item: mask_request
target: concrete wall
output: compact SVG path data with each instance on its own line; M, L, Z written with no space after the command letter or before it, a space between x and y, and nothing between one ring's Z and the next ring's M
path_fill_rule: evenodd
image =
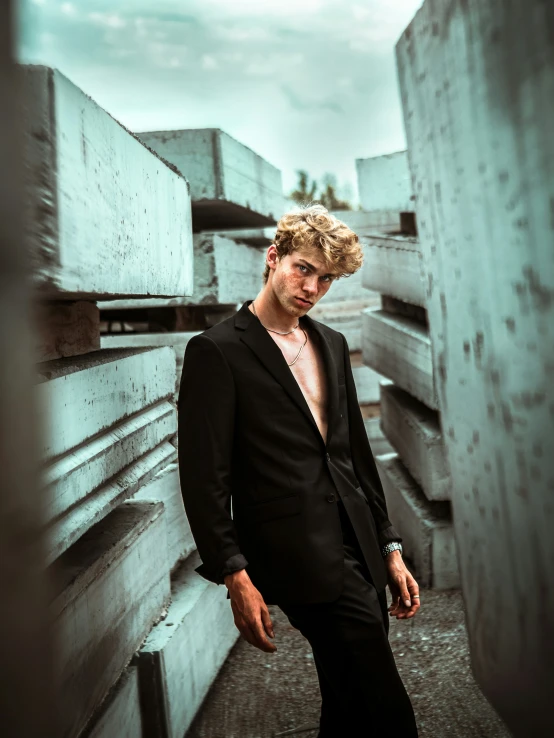
M192 289L192 244L189 186L180 173L171 168L58 71L40 66L23 68L26 97L23 121L25 125L29 232L33 254L33 277L42 297L53 299L95 299L126 296L190 294Z
M414 210L414 201L406 150L396 153L364 159L356 159L358 182L359 197L362 209L368 211L388 211L401 212Z
M273 224L281 217L284 206L281 175L280 171L254 152L219 129L186 129L173 131L142 132L138 134L139 138L166 159L176 165L191 184L194 226L196 230L223 230L227 228L252 228Z
M445 4L427 0L397 44L397 58L423 257L430 277L427 300L438 395L452 480L452 501L474 671L483 689L515 735L529 737L554 733L552 694L554 654L554 504L553 404L552 381L554 366L554 263L552 205L554 198L554 44L554 5L543 0L515 0L508 5L500 0L454 0Z

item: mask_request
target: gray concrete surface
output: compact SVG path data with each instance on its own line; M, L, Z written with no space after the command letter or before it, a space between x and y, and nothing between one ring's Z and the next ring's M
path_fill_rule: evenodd
M449 502L429 502L396 453L376 456L376 464L383 487L388 510L389 518L401 536L405 555L413 562L418 580L424 586L431 586L437 589L448 589L460 586L456 546Z
M462 598L459 592L421 589L422 607L417 617L409 621L398 621L393 618L390 623L390 640L398 667L414 706L420 738L509 738L509 734L475 682L471 672ZM270 606L270 611L274 625L277 650L274 654L264 654L240 638L215 680L186 738L271 738L277 732L318 722L321 703L315 666L309 645L299 632L291 627L285 615L275 606ZM300 738L316 738L317 730L298 734ZM393 715L387 736L399 738L394 731ZM355 738L349 735L336 738Z
M33 254L33 279L42 296L54 299L96 299L109 297L190 294L192 287L192 230L189 187L182 175L163 161L57 70L41 66L24 67L25 109L22 118L26 133L26 143L28 228Z
M144 503L124 503L88 532L57 561L52 575L58 591L51 607L51 612L57 647L57 665L59 669L62 700L59 705L61 722L59 737L75 738L95 713L168 603L170 592L169 572L165 547L165 527L163 523L163 504Z
M163 621L153 628L136 658L142 690L143 738L183 738L212 683L238 636L229 602L226 598L227 587L214 584L199 576L194 570L202 561L195 551L177 569L172 579L172 602Z
M393 234L373 234L364 237L364 263L362 271L363 285L368 289L382 294L391 296L411 304L425 306L425 286L421 271L421 257L419 245L416 238L412 237Z
M37 322L37 338L36 361L47 361L64 357L79 355L98 350L100 346L100 316L98 307L95 302L78 301L70 302L62 301L37 303L35 310Z
M397 212L414 210L414 200L406 150L394 153L370 158L356 160L359 197L362 208L367 211L383 210Z
M516 733L524 738L554 734L554 535L553 373L554 361L554 250L553 245L554 121L554 4L545 0L515 0L507 4L499 0L453 0L447 3L426 1L397 44L397 61L422 251L432 290L428 300L429 322L437 379L437 391L453 483L452 499L475 671L483 688Z
M279 170L249 148L219 129L186 129L169 131L141 132L137 134L140 139L166 159L176 165L190 183L194 230L221 230L233 228L254 228L272 225L281 217L284 205L281 174Z
M134 665L125 670L122 676L111 690L98 712L91 721L80 738L138 738L142 736L142 719L139 698L138 670Z
M437 409L430 339L426 327L421 323L410 318L380 310L367 309L362 312L362 342L363 362L377 372L392 380L399 386L433 409Z
M178 466L176 462L167 465L159 472L132 497L134 501L152 500L163 502L165 509L166 530L169 568L172 572L178 564L194 551L196 547L184 508L179 479Z
M392 383L384 380L380 385L381 423L383 432L400 456L403 463L421 487L428 500L450 500L451 480L448 468L445 449L438 414Z

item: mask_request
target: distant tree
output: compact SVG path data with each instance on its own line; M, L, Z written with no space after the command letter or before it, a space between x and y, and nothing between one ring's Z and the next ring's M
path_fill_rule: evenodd
M297 170L298 180L297 188L290 193L289 197L297 204L302 205L311 202L316 202L320 203L329 210L352 210L352 205L346 200L341 200L337 194L337 181L336 176L330 173L326 173L323 177L321 190L318 195L318 185L316 180L312 180L311 185L309 184L310 180L309 174L304 170Z
M298 180L298 184L296 189L290 193L290 197L296 204L305 204L314 200L317 189L317 183L314 179L310 187L309 182L309 174L304 170L297 170Z
M322 185L323 187L318 200L329 210L351 210L352 206L348 201L340 199L337 194L337 181L336 176L330 173L326 173L323 177Z

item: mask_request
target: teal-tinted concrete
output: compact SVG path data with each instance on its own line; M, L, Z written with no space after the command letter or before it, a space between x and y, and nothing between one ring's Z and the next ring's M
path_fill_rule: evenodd
M553 375L554 367L554 248L553 213L554 191L554 6L544 0L456 0L446 3L427 0L397 44L397 59L423 257L432 285L427 302L441 416L452 479L452 498L474 672L484 690L515 735L529 738L553 734L552 690L554 655L554 455L551 448L554 435Z
M406 150L394 153L365 159L356 159L359 196L362 208L367 211L392 211L397 213L410 211L414 211L414 200Z
M33 279L42 296L51 299L95 299L125 296L190 294L192 286L192 237L189 187L182 175L166 164L84 93L55 69L31 66L23 68L25 107L22 119L26 135L25 140L27 200L27 220L33 253Z

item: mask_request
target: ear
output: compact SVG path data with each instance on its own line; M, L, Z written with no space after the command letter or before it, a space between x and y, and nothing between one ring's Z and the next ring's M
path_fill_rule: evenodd
M279 260L279 258L275 244L271 244L268 248L266 255L266 263L270 269L275 269Z

